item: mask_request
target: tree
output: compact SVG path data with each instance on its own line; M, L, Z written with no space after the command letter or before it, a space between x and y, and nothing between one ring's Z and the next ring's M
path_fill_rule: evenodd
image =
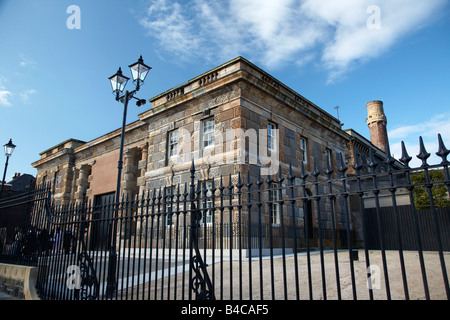
M443 170L429 170L429 178L430 182L440 182L442 183L434 184L431 189L435 208L444 207L450 207L450 201L449 196L446 185L442 182L446 179ZM427 210L431 208L431 204L429 198L428 187L420 185L422 186L416 186L413 191L415 205L417 209L422 210ZM421 172L412 174L411 177L411 181L414 185L427 183L425 174L425 170Z

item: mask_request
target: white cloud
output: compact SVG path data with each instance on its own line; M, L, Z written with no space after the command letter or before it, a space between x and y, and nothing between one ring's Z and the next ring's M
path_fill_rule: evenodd
M33 89L29 89L24 91L19 94L23 102L27 103L29 100L30 96L36 93L37 93L37 91Z
M440 114L434 116L430 119L421 123L411 124L400 126L388 131L388 135L390 143L390 149L395 158L400 158L402 153L401 148L401 141L404 141L408 153L412 158L410 165L412 167L421 165L421 161L416 157L420 152L419 138L421 135L427 152L431 154L427 161L429 165L441 163L442 159L435 155L439 148L437 135L440 134L447 149L450 147L450 127L448 124L448 120L450 116L450 112L446 113Z
M401 38L432 20L435 12L445 4L445 0L432 0L428 1L416 0L346 0L342 1L328 0L317 1L313 0L237 0L221 1L193 0L188 2L161 0L151 2L147 14L140 22L149 33L158 40L164 53L186 60L196 58L216 61L242 55L266 66L277 66L284 63L302 64L316 58L316 64L321 66L329 72L329 81L333 81L353 67L357 63L377 57L391 47ZM371 18L371 12L367 9L373 5L379 9L379 28L371 30L367 25L367 20Z
M35 68L37 65L38 64L34 61L29 59L22 54L20 54L19 57L20 57L20 61L19 65L22 67L27 68Z
M11 106L11 102L7 98L13 94L10 91L6 90L6 87L4 85L5 82L9 82L7 81L9 80L2 76L0 76L0 106L4 106L8 107Z
M8 101L8 96L12 95L13 94L9 91L5 90L0 90L0 106L11 106L11 104L9 100Z

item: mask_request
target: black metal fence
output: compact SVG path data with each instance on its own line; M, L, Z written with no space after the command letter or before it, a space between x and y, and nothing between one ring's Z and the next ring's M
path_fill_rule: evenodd
M382 239L385 250L398 250L401 248L405 250L419 250L414 221L414 213L411 206L398 206L395 211L393 207L380 208ZM442 247L444 251L450 251L450 207L445 207L441 208L436 208L434 213L430 210L427 211L417 210L417 217L421 236L421 243L423 251L439 251L439 244L434 230L434 219L437 219L442 241ZM365 212L368 228L366 246L370 249L377 250L381 250L380 235L377 223L377 217L376 208L366 209ZM395 221L397 215L400 231L397 235L397 229Z
M421 167L412 169L408 165L411 159L404 148L401 160L405 167L394 171L392 157L386 159L388 170L380 172L372 155L367 174L361 174L362 167L356 156L355 175L346 175L347 168L341 156L335 174L328 162L324 171L306 172L303 166L296 171L290 166L283 175L281 166L277 177L255 178L238 176L236 180L220 177L207 188L205 182L195 181L195 166L192 162L190 183L148 191L132 198L123 197L119 203L110 202L97 205L84 201L68 206L54 206L49 186L41 186L24 195L0 201L0 262L34 265L39 269L37 288L41 299L111 299L126 300L161 299L450 299L448 275L449 212L436 208L433 192L435 186L445 186L447 200L450 187L448 152L439 136L439 148L437 155L443 159L439 165L429 166L426 161L429 155L422 144L418 157L423 162ZM423 187L428 194L430 210L425 219L430 222L424 227L424 214L416 209L414 190ZM407 213L397 203L401 190L409 202ZM433 170L442 170L445 179L432 182L429 173ZM413 183L411 177L419 172L425 174L425 183ZM382 195L389 200L388 209L382 207Z

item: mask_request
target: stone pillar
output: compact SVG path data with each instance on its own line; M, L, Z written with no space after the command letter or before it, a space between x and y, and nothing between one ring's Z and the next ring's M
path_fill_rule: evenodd
M129 149L125 151L124 155L123 178L121 182L121 187L122 193L126 199L126 197L132 198L134 192L137 188L137 178L136 176L138 169L135 163L135 149Z
M53 175L54 191L55 196L54 197L56 204L61 205L68 205L70 202L71 191L73 176L73 172L72 168L69 164L65 164L57 167L57 169Z
M139 195L142 195L146 188L146 184L145 173L147 169L148 151L148 144L146 144L140 147L141 151L141 159L138 163L138 169L140 173L138 178L137 179L137 185L139 188Z
M85 189L87 190L89 185L89 181L88 180L91 170L91 166L86 164L84 165L80 165L82 166L78 169L79 171L79 177L77 181L77 190L75 194L75 200L77 204L81 203L83 199L83 193Z

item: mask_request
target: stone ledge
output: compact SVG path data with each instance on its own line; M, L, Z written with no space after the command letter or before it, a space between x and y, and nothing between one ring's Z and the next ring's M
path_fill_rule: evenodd
M8 294L19 299L30 300L40 300L35 289L38 267L23 266L19 265L6 264L0 263L0 291Z

